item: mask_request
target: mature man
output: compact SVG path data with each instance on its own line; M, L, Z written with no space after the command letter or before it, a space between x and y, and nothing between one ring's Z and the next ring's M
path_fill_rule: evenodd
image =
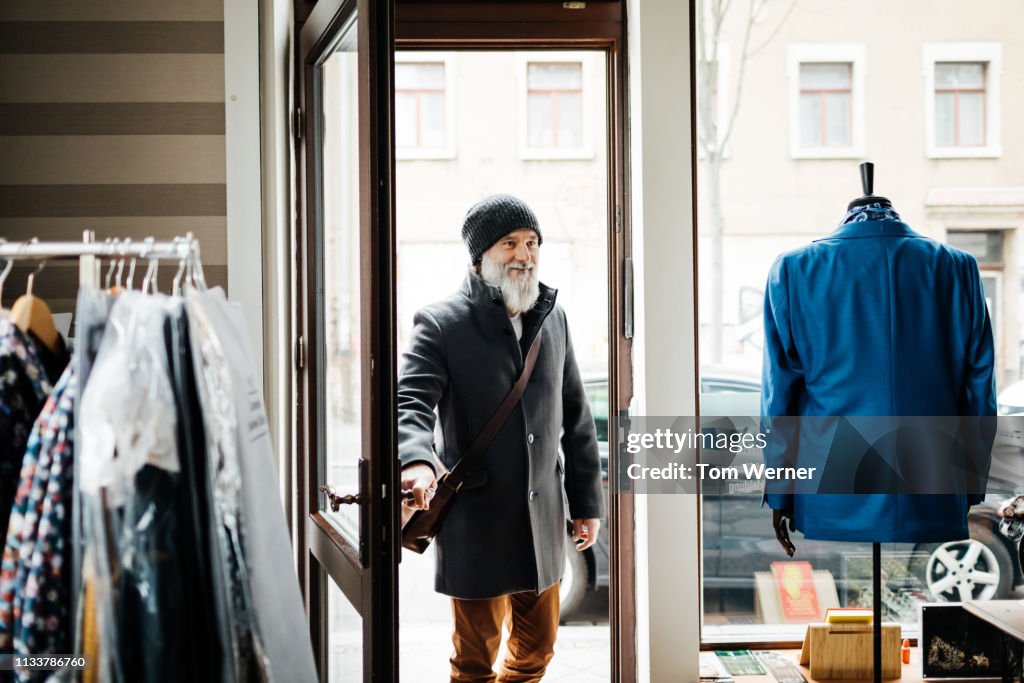
M443 468L452 468L487 423L523 370L526 353L538 331L542 335L537 361L522 398L484 454L483 465L468 472L436 539L436 590L452 597L455 651L451 658L451 682L490 681L515 682L540 681L551 658L559 617L559 584L564 564L567 517L573 520L574 553L590 547L597 539L604 506L596 432L577 367L564 311L555 304L556 291L539 282L537 268L542 235L535 214L520 200L504 194L483 199L469 210L461 232L473 264L459 292L419 311L398 383L399 454L402 465L402 488L414 491L410 506L426 509ZM493 669L505 620L510 626L508 653L497 676ZM435 407L441 417L435 443ZM558 448L560 436L564 465Z

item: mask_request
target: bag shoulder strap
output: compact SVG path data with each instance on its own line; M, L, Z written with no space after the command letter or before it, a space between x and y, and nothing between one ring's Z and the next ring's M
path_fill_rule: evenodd
M462 485L465 473L479 462L486 450L503 426L520 400L536 364L542 337L542 330L538 329L528 351L523 370L510 391L503 400L489 421L460 459L439 481L457 491Z

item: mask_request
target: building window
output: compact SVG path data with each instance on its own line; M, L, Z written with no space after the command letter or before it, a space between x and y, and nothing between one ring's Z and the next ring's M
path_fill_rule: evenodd
M435 159L453 158L454 152L449 76L449 64L443 60L421 61L405 61L408 57L400 60L396 54L395 75L395 133L396 155L399 159Z
M528 140L531 148L580 148L582 140L582 62L570 63L529 63L527 72L528 84Z
M851 144L852 92L852 63L805 63L800 65L800 127L802 147L847 147Z
M863 156L865 115L864 94L865 49L861 44L796 44L789 47L791 154L794 158L858 158Z
M939 43L924 45L924 63L926 86L926 126L928 155L933 158L996 157L1001 154L999 128L999 76L1001 69L1001 46L997 43Z
M546 59L528 56L523 63L524 91L522 111L523 119L520 135L520 156L525 159L579 159L592 157L589 128L592 112L588 110L589 98L588 86L590 69L586 61L561 57L555 52Z
M985 63L970 63L944 62L935 64L935 121L936 143L940 146L974 146L985 145Z

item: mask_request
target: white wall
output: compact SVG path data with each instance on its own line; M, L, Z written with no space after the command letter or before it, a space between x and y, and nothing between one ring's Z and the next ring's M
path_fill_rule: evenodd
M634 340L635 400L630 412L640 415L694 415L696 406L695 315L693 276L694 246L692 216L688 29L688 3L671 0L629 0L631 170L635 274L636 336ZM687 495L650 495L637 498L637 528L638 638L640 681L697 681L700 632L700 601L698 497Z
M263 364L265 399L278 467L281 494L290 528L295 517L291 497L294 464L290 460L293 417L291 405L292 353L291 270L292 199L294 194L293 155L291 141L292 79L294 34L293 5L290 0L261 0L260 5L260 36L259 75L262 94L259 111L262 121L260 145L262 175L263 257L254 261L262 264L265 275L261 286L251 290L254 295L262 296L264 331L262 339L265 352Z

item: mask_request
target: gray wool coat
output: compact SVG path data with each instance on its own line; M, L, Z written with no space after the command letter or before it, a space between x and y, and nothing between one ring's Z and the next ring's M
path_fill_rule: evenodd
M557 291L542 284L538 301L523 317L523 340L517 341L500 292L471 271L458 293L416 312L411 340L398 381L398 439L401 465L426 461L438 470L438 459L449 469L486 424L522 370L525 354L539 327L543 332L538 359L522 399L488 449L481 466L469 472L436 537L436 591L457 598L487 598L516 592L544 590L561 580L567 541L567 519L604 517L602 476L595 428L573 352L564 311L554 303ZM435 444L435 406L441 418ZM564 464L559 457L559 441L564 453Z

